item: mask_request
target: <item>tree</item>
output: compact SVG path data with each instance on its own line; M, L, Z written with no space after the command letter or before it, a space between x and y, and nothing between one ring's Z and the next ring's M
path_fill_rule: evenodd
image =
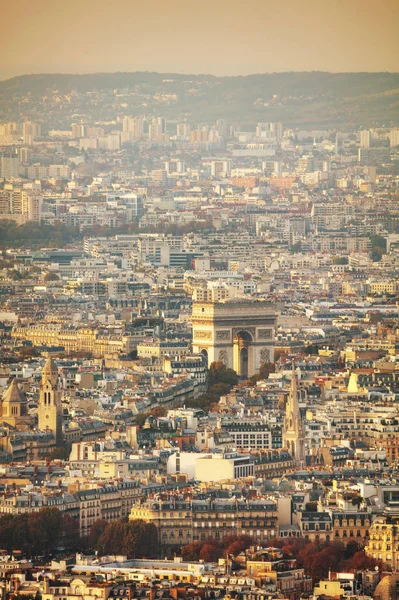
M149 416L153 416L154 418L165 417L167 413L165 408L160 406L156 407L155 407L148 412L146 413L141 413L136 416L135 420L136 424L142 427Z
M50 272L44 276L44 281L49 282L55 281L59 281L59 277L56 273Z
M57 544L61 536L61 512L56 508L50 508L46 507L37 512L29 515L28 528L31 539L32 549L34 553L38 554L43 553L47 555Z
M68 460L70 452L68 448L66 447L55 448L47 457L46 455L46 460L50 461L55 460Z
M381 562L369 557L365 554L364 550L357 550L351 558L346 561L345 568L348 570L374 570L376 566L382 566Z
M157 555L158 551L158 535L155 525L139 519L130 521L121 519L108 524L98 539L97 548L102 554L116 554L121 553L125 554L130 558L149 558Z
M63 514L61 518L61 539L64 547L68 549L73 550L80 546L80 535L79 520L75 518L68 514Z
M98 543L100 538L104 532L108 525L107 521L103 519L96 519L93 523L90 529L88 540L89 548L98 550Z
M223 556L223 552L220 546L211 541L209 541L202 546L199 557L201 561L202 560L206 562L214 562L219 561L217 560Z
M386 240L382 236L376 235L370 235L371 247L371 257L374 262L377 262L381 260L383 254L386 253Z
M35 357L40 356L40 352L34 347L25 346L19 350L19 353L22 359L27 359Z
M335 256L332 261L334 265L347 265L348 263L348 258L344 256Z
M214 362L210 364L209 373L209 384L211 388L214 384L223 383L229 384L232 387L238 383L238 377L236 373L233 369L229 368L222 362Z
M15 281L18 281L23 279L23 276L20 271L16 270L17 269L12 269L8 274L8 278Z
M363 501L363 499L361 496L357 495L353 497L351 503L358 508L359 508Z
M275 372L275 364L270 362L266 362L268 363L263 363L260 367L259 372L251 377L250 376L249 382L253 385L254 385L259 381L268 379L270 374Z
M184 561L198 561L203 544L200 541L196 541L182 547L181 552Z

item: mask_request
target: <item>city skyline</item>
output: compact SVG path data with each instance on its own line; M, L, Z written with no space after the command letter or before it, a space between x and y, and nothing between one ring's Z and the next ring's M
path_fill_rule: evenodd
M117 1L110 16L106 2L86 1L82 7L74 0L67 5L41 0L33 6L25 0L18 0L5 14L8 26L4 29L0 49L6 59L0 70L0 80L31 73L77 73L127 71L149 71L187 73L206 73L222 76L245 75L253 73L296 71L361 72L399 71L399 44L395 30L399 15L399 5L390 0L381 3L356 0L348 5L339 1L325 3L322 8L313 0L298 4L292 1L286 3L284 13L275 3L250 0L244 11L238 3L227 3L223 0L214 6L207 0L194 7L175 0L166 6L154 1L147 2L144 6L122 0Z

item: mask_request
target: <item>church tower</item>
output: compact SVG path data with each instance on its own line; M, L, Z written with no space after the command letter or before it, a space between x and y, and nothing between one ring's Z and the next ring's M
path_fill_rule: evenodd
M300 412L298 396L297 380L293 361L291 383L289 395L287 403L283 429L283 447L287 449L297 466L303 466L305 463L305 433L304 424Z
M41 430L50 430L53 434L56 441L56 446L61 447L63 442L62 431L62 415L61 392L59 388L58 375L58 371L53 359L49 355L42 372L42 379L39 402L38 413L38 428Z

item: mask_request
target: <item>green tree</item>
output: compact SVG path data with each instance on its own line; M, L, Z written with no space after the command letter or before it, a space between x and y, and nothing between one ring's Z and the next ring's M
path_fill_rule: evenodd
M370 238L372 248L371 249L371 257L374 262L381 261L382 255L386 253L386 240L382 236L376 235L372 235Z
M334 258L333 256L333 261L332 261L334 265L347 265L348 263L348 258L344 256L335 256Z
M23 279L24 278L21 272L15 269L12 269L8 274L8 278L15 281L19 281Z

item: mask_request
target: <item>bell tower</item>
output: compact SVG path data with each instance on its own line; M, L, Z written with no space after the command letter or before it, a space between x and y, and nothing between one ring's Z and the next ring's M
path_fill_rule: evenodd
M62 431L62 415L61 392L59 388L58 371L53 359L49 356L46 361L45 365L42 372L42 378L39 401L38 414L38 428L41 430L48 430L52 432L56 441L56 446L61 447L63 442Z

